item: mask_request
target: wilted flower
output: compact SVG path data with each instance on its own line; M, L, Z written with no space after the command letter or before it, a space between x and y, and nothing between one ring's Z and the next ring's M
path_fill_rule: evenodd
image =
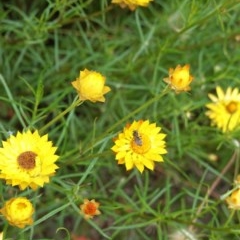
M206 113L207 116L211 119L212 123L212 125L215 125L224 132L231 131L240 126L240 95L238 87L233 89L230 87L227 88L226 93L223 92L222 88L218 86L219 87L216 87L217 96L210 94L208 95L209 97L212 101L212 103L209 103L205 106L209 109Z
M150 2L154 0L112 0L112 3L117 4L118 4L123 8L127 7L131 10L135 10L138 6L147 7L149 3Z
M0 211L7 220L11 226L12 225L15 226L19 228L23 228L27 225L31 225L33 222L32 216L34 212L34 209L31 203L27 198L23 197L19 197L17 198L13 198L7 201L2 209L0 209Z
M12 135L7 140L2 142L3 146L0 150L0 172L0 178L5 179L7 184L14 186L18 185L21 190L24 190L28 186L35 190L39 186L43 187L44 183L49 183L49 177L53 175L58 167L54 164L58 157L55 153L57 148L52 146L52 142L47 140L49 136L45 135L41 137L37 131L31 134L31 130L23 133L18 132L16 136Z
M179 64L175 69L171 68L169 70L169 76L170 77L162 79L167 83L168 83L171 88L177 93L184 91L188 91L191 89L190 86L189 86L193 79L193 76L190 75L190 66L191 65L187 64L186 65L182 67Z
M99 73L94 71L90 71L86 69L82 70L84 71L80 71L80 75L79 76L76 80L72 82L73 87L76 89L79 96L79 99L83 101L86 100L90 100L88 101L95 102L99 101L101 102L105 102L105 99L103 95L107 93L111 90L108 86L105 86L105 82L106 80L104 76Z
M147 121L139 120L141 121L135 121L130 125L129 123L114 141L115 145L111 148L116 154L116 159L118 162L118 164L125 164L126 169L131 170L135 166L142 173L145 167L151 170L155 169L154 168L154 162L162 162L163 160L161 155L167 153L164 139L166 135L162 133L160 133L161 129L160 127L156 127L155 123L151 124Z
M81 205L80 206L81 212L86 220L87 219L93 218L93 216L101 214L101 213L98 209L100 204L93 199L89 201L88 199L84 199L84 203Z

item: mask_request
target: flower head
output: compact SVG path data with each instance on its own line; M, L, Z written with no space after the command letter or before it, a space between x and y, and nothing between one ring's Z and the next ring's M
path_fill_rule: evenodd
M92 102L98 102L96 101L105 102L105 99L103 95L107 93L111 90L110 87L104 85L106 80L104 76L99 73L94 71L90 71L86 69L82 70L84 71L80 71L80 75L79 76L76 80L72 82L73 87L77 90L80 100L85 101L83 100L88 100Z
M128 7L131 11L135 10L138 6L147 7L150 1L154 1L152 0L112 0L112 3L117 4L118 4L123 8Z
M39 186L43 187L44 183L49 182L49 177L53 175L58 167L54 164L58 157L58 156L54 154L57 148L52 146L52 142L47 140L49 136L45 135L41 137L37 130L33 133L29 131L22 133L18 132L16 136L12 135L7 140L2 142L3 146L0 150L0 178L5 179L7 184L14 186L18 185L21 190L24 190L28 186L35 190Z
M227 88L226 93L224 93L220 86L216 87L217 96L210 94L208 95L209 97L212 101L212 103L209 103L205 106L209 109L206 113L207 116L211 119L212 123L212 125L215 125L224 132L231 131L240 126L240 95L238 87L233 89L230 87Z
M88 199L84 199L84 203L81 205L80 206L81 212L84 216L85 219L89 219L94 217L93 216L101 214L101 213L98 209L100 204L93 199L89 201Z
M23 197L19 197L17 198L13 198L7 201L2 209L0 209L1 214L2 213L9 223L10 224L19 228L23 228L27 225L31 225L33 222L32 216L34 212L34 209L31 203L27 198Z
M188 91L191 89L190 86L189 86L193 79L193 76L190 75L190 66L191 65L187 64L186 65L182 67L179 64L175 69L171 68L169 70L169 76L170 77L162 79L167 83L168 83L171 88L177 93L184 91Z
M240 188L237 188L226 200L227 203L229 208L236 210L239 210L240 208Z
M164 160L161 155L167 153L164 139L166 135L160 132L161 128L157 127L155 123L151 124L147 121L139 120L141 121L134 121L131 125L127 124L122 133L121 132L115 140L114 139L115 145L111 148L116 154L116 159L118 162L118 164L125 164L126 170L131 170L135 166L142 173L145 167L151 170L155 169L154 168L154 162L160 162Z

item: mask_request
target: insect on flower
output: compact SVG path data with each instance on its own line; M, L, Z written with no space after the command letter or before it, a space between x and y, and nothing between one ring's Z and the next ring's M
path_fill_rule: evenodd
M153 171L155 166L155 162L164 162L162 155L167 153L165 140L166 134L161 132L161 128L156 126L156 123L150 123L149 120L140 120L138 121L133 121L131 124L127 123L122 132L121 131L114 140L115 145L111 148L116 155L115 159L118 161L118 164L124 164L127 171L132 169L135 167L142 173L145 168L149 169Z
M134 130L133 133L134 142L137 144L135 145L142 146L142 140L141 136L140 136L138 131Z

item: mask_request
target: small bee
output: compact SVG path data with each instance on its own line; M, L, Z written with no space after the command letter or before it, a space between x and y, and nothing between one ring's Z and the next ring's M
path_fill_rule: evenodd
M136 130L133 131L133 136L134 142L137 144L135 145L142 146L142 140L140 136L139 135L138 131Z

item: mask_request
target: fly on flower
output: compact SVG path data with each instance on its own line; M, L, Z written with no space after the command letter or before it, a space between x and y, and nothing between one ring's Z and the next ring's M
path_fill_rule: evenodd
M140 136L138 131L136 130L134 130L133 133L134 142L139 146L142 146L142 141L141 136Z
M157 127L155 123L151 123L147 120L148 121L138 120L140 121L135 121L131 124L127 124L123 131L117 137L114 141L115 145L111 149L116 153L116 157L115 157L119 164L125 164L126 170L130 170L135 167L142 173L145 167L153 171L156 162L162 162L163 160L162 155L167 153L164 138L167 136L161 132L161 128Z

